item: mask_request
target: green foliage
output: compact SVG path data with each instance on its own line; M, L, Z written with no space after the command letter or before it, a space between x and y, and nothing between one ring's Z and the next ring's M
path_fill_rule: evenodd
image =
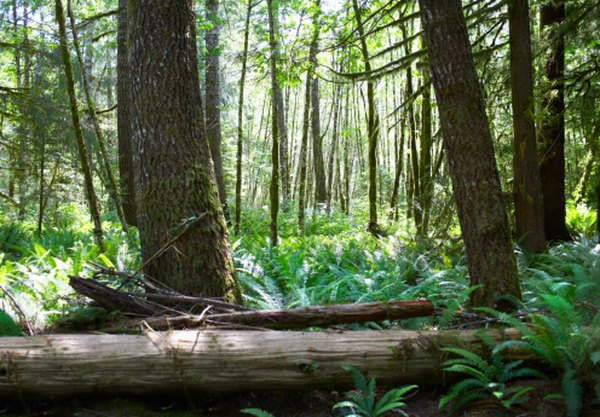
M355 386L355 391L349 392L345 395L351 399L340 402L334 405L333 409L340 409L349 408L352 414L346 414L346 417L376 417L381 416L390 411L393 411L407 417L409 415L400 409L406 406L404 402L406 394L419 388L414 385L388 390L378 401L376 397L376 383L375 378L367 379L362 373L352 366L342 367L352 374Z
M545 375L534 369L523 366L523 360L506 362L502 355L501 351L490 337L483 332L478 335L490 351L490 361L476 353L460 348L446 348L442 350L458 357L444 362L444 371L464 374L470 376L452 386L448 393L440 399L439 407L442 408L451 403L453 412L463 408L473 401L484 399L490 399L505 409L510 410L513 406L526 402L529 398L529 392L534 389L528 386L508 385L509 382L522 378L545 378Z
M20 336L24 335L23 331L19 327L14 321L12 317L2 310L0 310L0 337L5 336Z
M248 408L240 410L240 412L251 415L257 417L274 417L274 415L264 410L255 408Z
M566 223L569 230L572 234L576 235L593 236L596 231L596 212L589 207L583 204L575 205L571 202L566 206Z

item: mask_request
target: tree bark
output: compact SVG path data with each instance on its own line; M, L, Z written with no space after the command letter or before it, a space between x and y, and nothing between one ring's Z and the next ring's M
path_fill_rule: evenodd
M241 295L236 279L226 225L217 190L209 147L202 123L202 114L197 62L194 0L176 0L169 2L158 0L148 0L144 2L130 1L128 14L130 27L129 34L132 115L133 127L132 132L137 212L145 274L182 294L223 297L230 301L241 301Z
M271 245L276 247L278 240L278 222L279 200L279 188L280 174L279 170L280 156L280 148L279 139L284 137L280 126L286 123L280 123L280 118L285 121L283 113L283 98L278 78L277 59L279 56L279 48L276 36L277 25L277 4L278 0L267 0L268 15L269 21L269 40L271 52L271 60L270 64L271 68L272 120L272 150L271 155L272 161L272 168L270 188L270 212L271 216L270 233ZM286 198L286 186L282 185L282 193Z
M241 211L242 170L243 150L243 118L244 96L245 85L247 66L247 62L249 43L250 25L250 21L253 5L252 0L247 0L247 9L245 22L244 41L244 47L242 57L242 68L241 73L237 120L238 124L237 129L236 183L235 206L235 212L234 231L236 235L240 235Z
M447 355L440 349L455 346L481 353L486 347L474 331L406 331L398 330L343 332L234 331L192 331L148 332L144 335L61 335L0 338L0 396L17 398L25 396L62 397L73 395L174 393L201 394L264 390L291 390L317 388L342 389L352 386L352 376L341 367L352 366L383 383L429 386L443 384L442 364ZM487 332L495 340L519 339L519 334L513 330Z
M117 52L117 116L120 182L120 191L124 215L126 220L127 224L137 226L137 218L135 202L135 191L133 165L131 120L131 108L132 104L130 95L131 81L129 72L128 49L127 37L128 27L127 15L128 11L128 0L119 0Z
M66 26L66 21L63 6L61 0L55 0L55 9L56 17L59 27L60 50L64 68L67 92L69 99L71 118L75 136L82 171L84 178L85 191L90 213L94 226L94 233L97 245L104 252L103 234L97 197L94 189L89 152L83 137L83 133L77 106L77 100L75 90L72 65L67 43Z
M565 49L564 42L564 35L558 26L565 20L565 5L562 0L558 0L542 4L540 21L542 32L548 34L553 40L546 63L544 76L549 86L543 94L543 104L544 112L540 132L541 149L540 154L540 175L543 198L545 233L547 242L571 240L570 235L566 226L565 165L564 149L565 145L565 133L564 64Z
M298 199L298 222L299 234L304 234L305 222L305 201L306 187L307 165L307 157L308 139L310 119L311 95L311 79L312 75L309 70L306 75L304 108L303 117L302 132L299 155L299 176Z
M369 147L368 156L369 188L369 217L368 230L372 233L376 235L381 233L380 227L378 223L377 204L377 145L379 137L379 121L375 101L375 87L373 82L370 78L367 82L367 99L368 103L367 116L368 138ZM360 38L360 47L365 67L365 72L370 74L371 70L370 58L365 36L365 31L362 22L361 10L357 0L353 0L353 5L357 27Z
M475 68L460 0L419 0L431 71L439 108L446 153L449 165L467 258L471 285L480 287L471 294L471 304L503 308L500 296L509 296L520 298L520 291L518 275L494 152L492 138L485 110L485 103Z
M512 0L508 1L509 19L510 51L513 118L513 164L514 186L513 190L515 205L516 235L525 249L535 253L539 253L545 250L544 216L543 199L536 150L536 134L534 118L533 75L530 30L529 5L528 0Z
M221 114L220 59L219 30L220 32L219 13L219 0L206 0L207 16L207 20L211 26L207 31L205 36L206 50L206 58L205 107L206 132L211 152L220 201L223 207L224 214L227 222L230 223L230 218L227 200L224 171L222 159L222 147Z

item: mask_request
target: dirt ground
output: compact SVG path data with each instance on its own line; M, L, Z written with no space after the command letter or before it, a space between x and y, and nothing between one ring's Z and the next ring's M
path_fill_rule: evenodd
M344 399L343 394L335 391L312 391L289 393L248 393L221 397L177 399L167 397L137 398L72 399L56 401L41 401L33 403L27 403L23 401L6 403L0 406L0 417L46 416L55 417L207 417L240 417L248 415L239 412L245 408L258 408L270 412L276 417L339 417L344 415L338 410L332 410L333 405ZM565 417L564 408L559 400L551 400L543 398L548 394L557 391L557 382L533 382L526 385L536 385L536 389L529 402L508 412L498 408L489 402L478 402L469 409L458 412L454 416L467 417L488 417L503 416L526 417ZM428 390L408 399L405 411L409 417L450 417L446 411L440 411L437 406L440 396L445 393ZM600 406L587 403L581 417L600 417ZM388 412L385 417L402 416L400 412Z

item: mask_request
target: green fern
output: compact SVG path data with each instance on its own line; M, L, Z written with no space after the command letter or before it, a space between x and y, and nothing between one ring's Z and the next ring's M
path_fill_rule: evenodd
M251 415L257 417L275 417L274 415L264 410L255 408L248 408L240 410L240 412Z

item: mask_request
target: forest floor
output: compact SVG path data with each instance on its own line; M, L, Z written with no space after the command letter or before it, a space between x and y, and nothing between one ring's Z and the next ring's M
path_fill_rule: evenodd
M33 404L20 403L6 404L0 410L0 416L5 417L44 416L70 417L240 417L249 415L240 412L241 409L252 408L268 411L275 417L338 417L350 414L332 409L333 405L344 399L342 393L335 391L315 391L310 392L260 393L249 393L198 399L188 399L163 397L143 398L112 398L96 399L88 398L41 402ZM488 417L502 416L525 417L565 417L564 407L560 400L548 400L545 396L559 389L558 381L532 381L528 384L537 387L530 399L524 406L514 407L509 411L497 407L487 401L476 402L470 408L457 412L452 416L471 417ZM448 417L453 415L438 409L438 401L444 391L428 390L408 399L406 408L402 409L407 417ZM598 417L598 407L587 403L580 417ZM380 417L403 416L400 411L391 411Z

